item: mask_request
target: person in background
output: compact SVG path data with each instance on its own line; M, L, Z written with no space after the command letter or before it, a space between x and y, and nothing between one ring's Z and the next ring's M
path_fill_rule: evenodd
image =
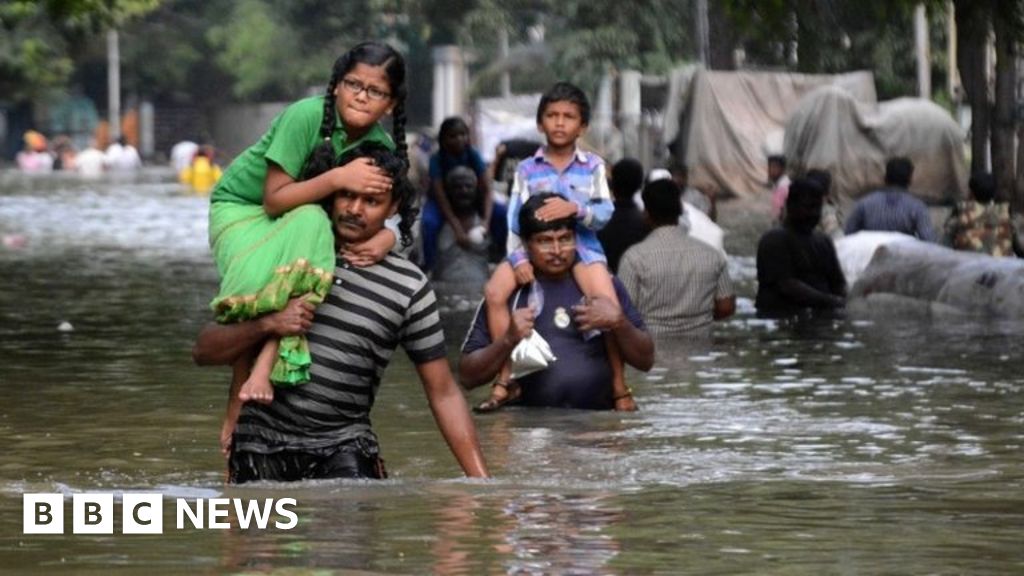
M104 164L107 170L114 172L129 172L137 170L143 166L138 152L134 146L127 142L126 138L122 135L112 144L106 149Z
M487 254L488 250L488 240L486 230L478 210L477 177L473 170L465 166L458 166L449 171L445 179L445 193L454 215L469 237L470 243L468 247L462 245L457 242L453 228L446 224L438 235L436 261L431 280L474 285L481 289L489 275Z
M783 226L767 231L759 241L756 260L758 287L755 303L759 316L782 317L802 314L807 311L835 310L845 306L846 283L831 239L815 229L820 221L825 192L817 181L805 178L798 178L790 184Z
M822 215L817 230L835 240L844 236L843 227L843 215L840 207L831 191L831 173L822 169L811 169L806 173L806 177L818 183L825 193Z
M596 233L606 254L609 268L613 273L617 272L620 259L627 249L645 238L649 229L642 210L634 203L633 196L643 186L644 172L642 164L634 158L622 158L611 169L610 187L614 198L614 211L607 225Z
M104 153L97 147L95 137L89 141L88 146L76 155L75 164L76 171L83 176L94 178L99 176L103 173L105 158Z
M191 162L186 168L179 173L179 182L190 187L193 192L200 195L207 195L222 176L222 171L220 166L214 162L215 150L212 145L204 145L199 148Z
M849 235L864 230L897 232L916 237L922 241L933 242L937 240L926 205L910 193L908 188L911 183L914 169L913 163L906 157L895 157L887 161L885 172L885 187L869 194L857 202L845 224L845 233Z
M621 260L618 276L645 320L652 334L656 336L682 336L707 328L715 320L727 318L735 312L735 297L725 255L704 242L691 238L686 229L677 223L684 210L680 197L680 189L673 180L663 179L646 184L643 191L644 214L652 229L645 239L627 250Z
M63 134L54 138L53 145L53 154L55 158L53 169L58 170L72 171L75 170L75 161L77 152L69 136Z
M996 183L992 173L980 173L972 176L969 181L970 199L957 203L944 225L944 244L958 250L982 253L997 257L1024 256L1024 253L1013 228L1009 202L995 202L996 190Z
M717 203L715 194L707 194L701 190L689 185L689 171L686 165L673 156L668 165L668 169L671 175L672 180L678 185L679 189L683 191L682 200L699 210L708 216L713 222L717 222Z
M16 162L20 170L30 173L44 173L53 171L54 161L54 156L49 152L47 138L41 133L34 130L30 130L23 133L24 149L16 154Z
M199 150L199 146L196 142L189 140L184 140L176 143L171 149L169 156L169 161L171 166L174 170L175 174L179 174L190 165L194 157Z
M437 237L445 223L451 227L457 243L468 250L473 243L453 211L444 190L445 178L449 171L458 166L468 167L475 173L477 180L477 210L483 222L487 223L489 231L496 241L505 241L504 206L496 207L487 176L486 165L478 151L471 145L468 125L459 117L451 117L444 120L439 128L438 139L439 149L430 159L428 193L421 218L422 257L424 270L430 272L436 264L437 250Z
M787 161L784 155L776 154L768 155L767 164L768 186L771 191L771 197L772 215L774 220L779 223L783 222L784 217L783 212L786 205L786 201L789 187L791 181L786 172Z

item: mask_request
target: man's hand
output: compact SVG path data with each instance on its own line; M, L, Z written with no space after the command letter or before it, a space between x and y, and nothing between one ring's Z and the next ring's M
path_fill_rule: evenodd
M518 286L524 286L534 281L533 265L527 261L525 261L515 266L514 271L516 282Z
M535 311L530 307L515 310L512 314L508 330L506 333L505 340L509 345L514 346L528 336L533 329L535 318Z
M621 325L626 319L621 307L611 300L603 297L585 298L583 303L573 306L572 309L578 329L583 333L594 329L601 330L613 330Z
M339 253L351 264L358 267L366 267L377 263L384 259L389 251L396 245L396 239L392 231L385 228L378 232L372 237L361 243L346 245Z
M266 331L280 337L304 334L311 326L315 307L303 297L298 297L290 300L284 309L278 312L266 315L260 318Z
M558 220L563 218L574 217L578 214L578 205L561 197L553 197L547 199L541 208L536 211L536 217L542 221L547 221Z

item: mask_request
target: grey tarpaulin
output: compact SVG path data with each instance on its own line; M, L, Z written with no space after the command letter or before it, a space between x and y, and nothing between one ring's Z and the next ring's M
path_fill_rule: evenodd
M790 173L799 173L812 168L826 169L832 173L832 192L843 200L856 199L883 184L885 162L891 156L908 156L916 166L910 191L929 203L946 202L963 197L967 175L964 153L964 133L945 110L930 101L916 98L901 98L874 105L858 101L847 92L836 87L822 87L805 96L800 102L786 124L784 148Z
M801 98L816 88L828 85L840 85L860 100L873 104L876 100L873 77L868 71L838 75L813 75L760 72L722 72L697 69L688 83L689 71L681 71L670 78L670 102L685 102L679 114L666 114L665 139L673 142L674 154L690 168L690 184L703 189L710 189L745 198L750 198L766 190L766 153L782 150L771 150L768 144L773 138L781 142L781 134L787 120Z

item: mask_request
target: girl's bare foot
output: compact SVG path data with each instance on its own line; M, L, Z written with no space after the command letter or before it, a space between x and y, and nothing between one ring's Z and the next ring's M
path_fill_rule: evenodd
M261 378L251 375L243 384L239 392L239 397L243 402L247 402L251 401L263 404L271 404L274 395L272 383L266 378Z

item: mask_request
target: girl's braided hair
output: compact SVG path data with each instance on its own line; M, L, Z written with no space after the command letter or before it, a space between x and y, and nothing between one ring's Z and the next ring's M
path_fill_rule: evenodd
M393 48L386 44L372 41L359 44L337 59L334 64L324 99L324 112L319 134L323 140L314 150L307 160L302 173L302 179L306 180L323 173L337 165L331 138L336 123L335 102L335 90L340 80L358 64L384 68L389 82L392 100L394 104L392 112L392 137L394 141L398 158L408 165L408 158L405 127L406 123L405 102L407 93L404 58Z

